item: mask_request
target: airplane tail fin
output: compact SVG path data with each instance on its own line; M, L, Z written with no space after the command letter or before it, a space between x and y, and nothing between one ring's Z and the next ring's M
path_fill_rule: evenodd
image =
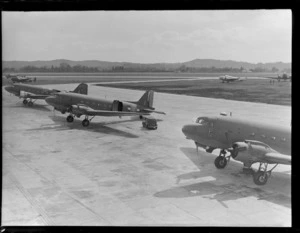
M88 93L88 85L84 83L79 84L77 87L76 87L74 91L70 91L73 93L77 93L87 95Z
M154 92L151 90L147 91L146 91L140 99L136 102L137 104L147 108L153 109L153 102Z

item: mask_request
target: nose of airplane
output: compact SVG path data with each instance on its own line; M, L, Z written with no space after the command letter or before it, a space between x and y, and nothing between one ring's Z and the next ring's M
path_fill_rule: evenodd
M6 86L5 89L7 92L12 93L14 92L14 87L12 86Z
M187 137L191 136L195 131L195 127L197 126L193 125L189 124L190 125L184 125L182 129L183 134Z

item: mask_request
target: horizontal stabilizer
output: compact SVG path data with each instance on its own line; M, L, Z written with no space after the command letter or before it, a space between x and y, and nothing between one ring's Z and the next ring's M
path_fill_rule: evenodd
M143 112L147 112L152 113L162 114L166 115L166 113L161 111L157 111L150 109L143 109Z

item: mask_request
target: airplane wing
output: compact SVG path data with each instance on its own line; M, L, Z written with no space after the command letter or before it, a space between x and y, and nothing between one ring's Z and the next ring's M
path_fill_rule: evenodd
M276 153L272 152L274 153L269 153L265 154L265 158L266 162L271 163L269 164L275 163L291 165L291 156L278 153Z
M50 96L48 95L34 95L29 94L22 96L22 98L26 98L37 99L44 99Z
M72 112L76 114L78 113L83 115L96 116L128 116L145 115L149 115L149 113L135 112L129 112L115 111L97 110L91 108L85 105L72 105Z
M260 141L250 140L246 140L243 142L237 142L233 143L233 146L232 155L234 159L244 162L249 162L249 158L253 158L251 162L261 162L271 164L276 164L274 163L291 165L291 156L289 155L282 154L273 149L268 145ZM239 153L241 153L245 156L239 156Z

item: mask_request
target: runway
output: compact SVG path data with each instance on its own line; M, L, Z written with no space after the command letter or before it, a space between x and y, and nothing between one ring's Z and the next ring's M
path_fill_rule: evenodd
M291 226L291 166L279 165L273 172L266 186L258 186L253 183L252 176L242 173L242 164L232 160L224 170L217 170L213 163L218 151L212 155L200 150L198 156L193 142L185 139L181 129L184 124L191 123L192 119L202 115L215 116L222 112L232 112L233 117L249 118L276 124L291 125L291 106L282 106L160 93L154 93L154 107L159 111L164 111L167 115L152 114L158 119L158 129L150 131L143 128L140 119L132 117L95 117L87 128L81 126L81 120L76 118L73 123L66 122L66 115L56 112L42 100L38 100L32 108L23 106L22 101L16 97L10 95L3 88L3 170L2 199L2 226L9 226L48 226L104 226L285 226ZM112 99L135 101L142 97L143 91L112 88L89 85L89 95ZM63 90L73 90L78 84L65 84L61 85L45 85L45 87Z

